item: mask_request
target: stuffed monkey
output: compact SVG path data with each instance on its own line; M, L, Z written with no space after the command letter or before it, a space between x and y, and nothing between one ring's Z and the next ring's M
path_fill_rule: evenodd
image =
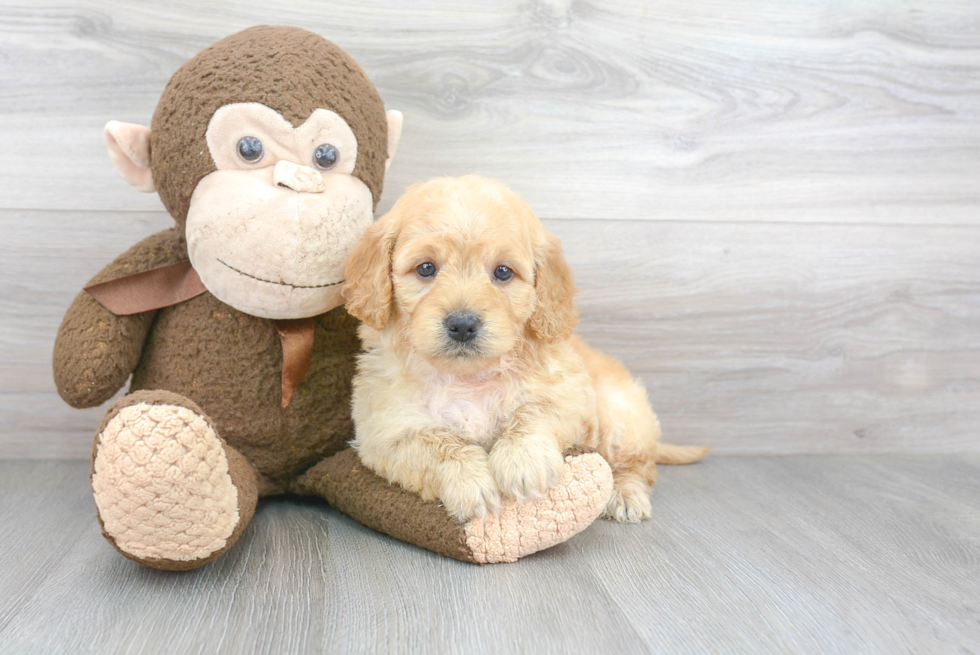
M260 497L288 493L319 496L367 526L446 556L477 563L511 561L565 540L591 523L602 512L611 491L611 471L595 453L569 453L564 478L545 498L521 506L511 501L497 514L457 524L437 502L428 502L366 471L346 444L353 436L350 407L351 383L358 349L357 321L342 308L341 286L345 258L371 221L401 130L401 113L386 110L372 83L349 54L319 36L297 28L258 26L221 40L184 64L168 82L148 128L111 121L104 130L111 160L125 179L142 192L158 192L176 225L137 244L98 273L72 303L58 332L53 361L58 392L74 408L106 403L131 377L130 390L106 412L94 440L91 482L104 537L126 557L157 569L186 570L203 566L231 548L249 524Z

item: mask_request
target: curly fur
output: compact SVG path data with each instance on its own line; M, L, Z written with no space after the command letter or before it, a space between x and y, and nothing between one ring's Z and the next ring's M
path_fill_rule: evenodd
M504 495L524 501L542 497L563 473L562 450L574 446L597 448L613 468L615 491L607 509L607 517L633 522L650 516L649 490L656 478L660 430L644 389L618 361L591 349L571 333L577 323L573 278L556 237L547 232L527 204L502 184L476 176L441 178L411 188L389 213L369 229L347 262L346 308L365 323L358 331L365 346L354 382L353 405L356 438L353 444L365 464L382 476L430 499L440 498L449 512L460 520L497 510ZM480 318L480 329L471 344L462 345L447 336L446 317L455 312L468 312ZM674 450L677 461L698 459L707 449ZM494 270L503 264L515 273L505 282L494 278ZM436 266L436 275L422 278L416 267L427 262Z

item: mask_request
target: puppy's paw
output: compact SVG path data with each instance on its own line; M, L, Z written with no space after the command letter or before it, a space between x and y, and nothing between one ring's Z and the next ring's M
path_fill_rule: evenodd
M456 466L443 471L440 497L447 512L459 521L466 521L474 517L481 518L498 511L501 506L500 490L487 465L485 452L479 449L483 456L482 461L477 458L461 462Z
M500 492L491 476L486 480L459 480L443 485L441 499L446 510L451 516L459 521L464 522L473 518L484 518L489 514L499 511L501 504Z
M526 439L518 440L502 438L494 446L490 454L490 468L501 490L505 495L514 497L520 503L540 498L559 480L564 470L565 464L564 458L554 443L549 440L545 442Z
M626 488L616 488L608 503L604 514L605 518L611 519L623 523L636 523L651 517L652 506L649 496L650 488L640 489L635 486Z

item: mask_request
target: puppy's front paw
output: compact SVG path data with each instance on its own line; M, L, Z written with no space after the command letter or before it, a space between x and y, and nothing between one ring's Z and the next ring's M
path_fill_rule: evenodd
M487 465L484 452L482 461L468 461L453 470L443 470L440 498L447 512L459 521L466 521L475 517L482 518L499 510L501 506L500 491Z
M517 499L521 503L542 497L561 477L565 464L562 454L551 441L541 442L528 439L514 440L502 437L494 446L490 455L490 468L502 492Z

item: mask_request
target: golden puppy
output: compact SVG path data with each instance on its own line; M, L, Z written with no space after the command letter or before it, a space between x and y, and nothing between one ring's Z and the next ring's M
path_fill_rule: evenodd
M614 472L614 492L605 515L620 521L634 522L650 516L650 487L656 479L656 463L687 463L702 457L709 449L659 444L659 426L643 388L618 361L591 349L571 333L577 322L572 274L561 253L559 239L546 231L529 206L503 184L477 176L437 179L411 187L390 212L369 228L347 261L345 292L348 311L363 322L360 332L364 347L353 384L354 445L366 467L427 499L440 498L448 512L461 521L499 509L501 493L524 501L542 496L560 477L564 463L562 451L575 445L599 450Z

